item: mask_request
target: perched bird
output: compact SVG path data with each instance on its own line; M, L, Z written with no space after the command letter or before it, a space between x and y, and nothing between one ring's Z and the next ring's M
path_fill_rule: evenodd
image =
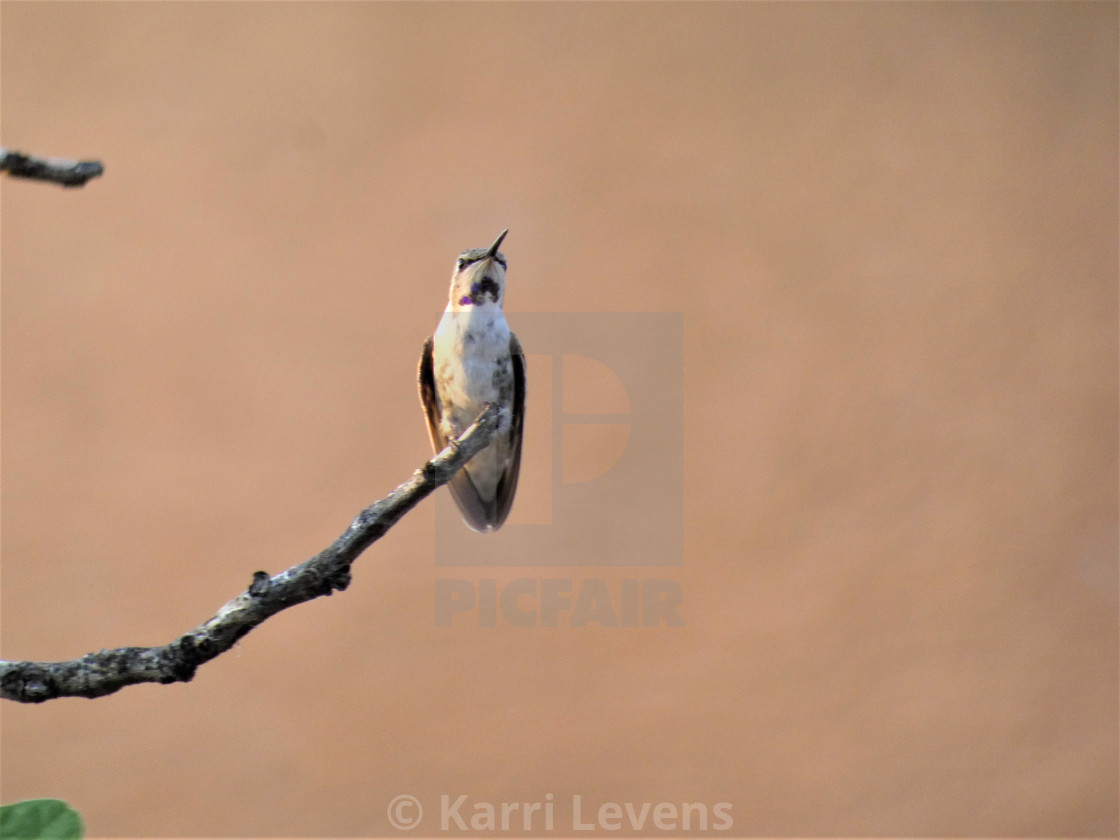
M425 341L419 365L419 390L433 447L437 453L469 427L490 402L503 409L497 432L489 445L470 460L448 485L466 524L477 532L490 532L499 529L509 515L518 482L525 411L526 371L524 356L519 341L509 329L503 313L507 259L498 250L508 231L503 231L488 249L471 249L459 255L451 280L449 302L433 336Z

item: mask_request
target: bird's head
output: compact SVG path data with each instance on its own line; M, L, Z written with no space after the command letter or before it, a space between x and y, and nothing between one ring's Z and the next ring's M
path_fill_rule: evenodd
M450 304L453 309L467 309L477 306L496 305L501 306L504 301L506 258L498 250L509 229L501 232L489 248L467 250L458 257L451 281Z

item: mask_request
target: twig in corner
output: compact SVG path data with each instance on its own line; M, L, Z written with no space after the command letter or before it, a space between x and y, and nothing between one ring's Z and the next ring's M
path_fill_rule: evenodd
M0 171L7 172L10 176L57 183L65 187L83 187L90 179L103 175L104 167L100 161L77 161L65 159L36 156L0 148Z

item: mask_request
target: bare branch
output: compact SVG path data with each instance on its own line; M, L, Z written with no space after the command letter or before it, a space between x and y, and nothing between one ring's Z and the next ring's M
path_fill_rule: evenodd
M91 179L102 175L105 169L100 161L76 161L58 158L40 157L0 148L0 172L8 172L11 176L51 182L67 187L82 187Z
M60 697L102 697L128 685L149 682L166 684L191 680L198 666L229 650L237 641L274 614L305 601L346 589L351 580L351 563L411 509L454 476L466 462L490 443L499 421L500 409L490 404L469 429L388 495L360 513L340 537L316 556L274 576L257 571L248 590L228 602L209 620L162 647L127 647L90 653L78 659L60 662L0 661L0 698L35 704Z

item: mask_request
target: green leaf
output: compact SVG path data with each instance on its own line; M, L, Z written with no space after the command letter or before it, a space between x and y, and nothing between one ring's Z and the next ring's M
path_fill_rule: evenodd
M39 799L25 801L0 807L0 840L80 840L84 834L84 829L80 816L64 802L56 799Z

